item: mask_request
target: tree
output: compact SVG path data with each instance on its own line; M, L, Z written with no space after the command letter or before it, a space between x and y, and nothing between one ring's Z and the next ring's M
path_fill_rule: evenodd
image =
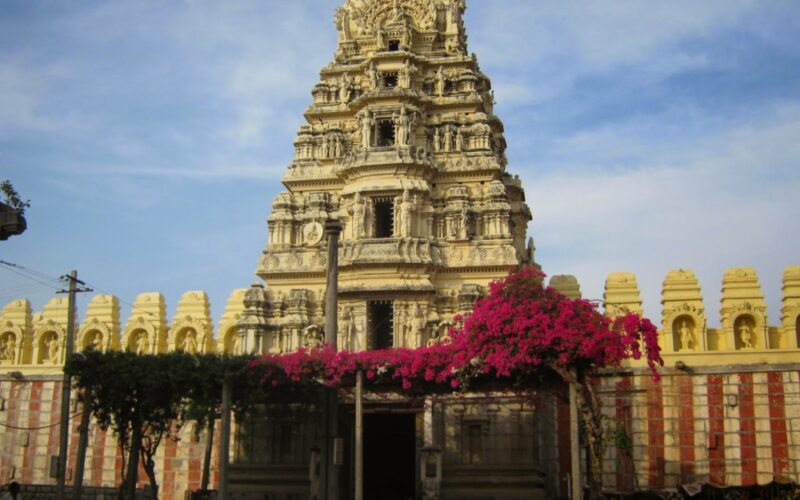
M142 356L131 353L115 352L102 353L91 351L70 361L67 368L75 380L75 385L82 390L84 401L90 400L94 416L99 426L104 429L112 429L123 452L122 480L119 494L121 498L133 499L138 478L138 465L140 461L148 477L155 498L158 494L154 457L161 441L182 427L182 409L189 391L192 372L196 371L197 365L193 357L182 352L155 356Z
M463 319L463 328L453 335L454 366L468 367L490 378L510 379L519 383L548 371L557 374L564 382L574 384L577 390L578 408L586 435L591 466L589 484L591 498L602 498L602 469L604 442L601 402L593 386L593 378L600 370L617 367L627 358L639 359L644 354L654 379L660 378L655 367L662 364L656 329L649 320L631 313L612 321L602 315L593 304L585 300L569 300L556 291L543 285L544 274L528 267L515 270L505 279L491 283L489 295L477 301L472 312Z
M4 194L5 203L17 212L20 216L24 216L25 209L30 207L30 200L23 200L13 186L10 180L4 180L0 185L0 191Z
M155 355L138 355L133 353L88 351L70 361L66 369L74 378L75 387L82 389L83 402L91 404L93 415L101 429L112 429L123 452L123 465L121 469L120 498L132 499L135 493L139 462L148 478L155 499L159 489L155 472L155 458L159 445L166 439L174 438L179 430L189 421L196 421L198 432L207 427L210 438L213 433L213 423L221 404L222 382L225 376L234 377L234 407L244 409L258 398L258 391L251 391L252 384L244 372L249 358L211 355L193 355L181 352ZM204 469L206 479L210 466L210 448L207 448Z
M9 180L0 183L0 191L3 195L5 202L0 202L0 241L6 240L11 236L22 234L27 228L27 222L24 216L25 209L31 206L29 201L23 201Z
M201 489L207 490L210 474L210 462L215 422L221 408L222 386L225 377L233 377L235 389L233 399L235 408L240 411L244 410L257 400L259 393L245 374L245 369L250 358L244 356L212 355L202 355L194 357L198 366L189 374L190 379L184 405L182 406L180 420L185 422L190 421L196 422L196 433L198 437L202 429L207 429L207 438L203 464Z

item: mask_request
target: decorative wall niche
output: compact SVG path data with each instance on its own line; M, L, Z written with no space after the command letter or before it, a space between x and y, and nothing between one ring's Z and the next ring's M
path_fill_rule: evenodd
M795 329L796 345L800 347L800 315L798 315L795 320Z
M176 350L182 351L191 354L195 354L200 352L199 334L194 328L184 328L177 334L175 344Z
M697 351L699 346L697 331L697 327L694 319L689 315L681 315L672 322L673 343L673 347L676 352L681 351Z
M128 352L140 354L149 354L149 349L148 334L146 330L142 329L135 329L129 336L127 348Z
M84 336L81 345L82 350L86 351L91 349L99 352L103 352L103 334L98 330L94 329L87 332Z
M5 364L15 364L16 352L18 343L16 335L12 332L4 332L0 338L0 363Z
M57 364L60 351L59 335L53 331L49 331L40 336L38 348L38 355L37 364Z
M746 314L742 314L737 317L734 323L735 350L752 349L759 347L758 336L756 332L756 322L753 316Z

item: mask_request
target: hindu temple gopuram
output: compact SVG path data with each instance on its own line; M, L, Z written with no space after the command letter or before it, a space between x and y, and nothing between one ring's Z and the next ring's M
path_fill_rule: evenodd
M494 113L492 84L467 46L463 0L346 0L334 15L338 39L334 60L323 68L293 145L294 155L268 218L268 238L257 266L258 284L233 291L218 322L211 319L208 296L202 291L187 291L170 314L160 292L141 293L122 325L119 300L110 294L93 297L76 329L75 348L155 354L168 352L260 354L286 353L322 344L327 314L338 315L338 349L359 350L424 346L445 341L456 314L469 311L491 281L503 277L513 265L537 266L527 224L533 219L520 181L507 166L503 123ZM664 270L660 343L665 362L660 383L652 381L644 363L632 362L596 382L608 420L627 439L608 443L603 482L608 492L671 488L692 483L740 486L800 480L800 265L784 270L781 309L769 316L756 269L730 268L721 279L720 326L709 326L701 285L691 269ZM535 399L505 394L434 396L412 400L400 395L366 393L364 405L364 499L567 499L577 470L585 468L564 394L545 391ZM0 479L46 488L54 484L49 458L57 453L61 375L66 355L67 301L59 296L35 313L26 299L12 301L0 311ZM272 407L236 422L230 457L230 490L236 499L302 500L318 498L320 417L314 405ZM156 460L162 499L177 500L199 489L204 436L188 426L161 446ZM83 483L101 495L117 483L122 455L112 434L92 425ZM338 483L342 498L354 498L354 406L352 394L339 400ZM634 274L614 271L606 281L603 310L610 317L643 310L639 286ZM329 220L341 224L338 251L338 308L325 308ZM549 284L571 299L582 295L574 276L553 276ZM74 470L78 423L72 419L68 471ZM212 488L219 482L219 456L214 452Z
M268 285L265 300L276 313L261 347L247 339L247 347L279 353L313 342L314 326L322 326L326 262L324 221L335 218L343 223L339 264L339 348L354 350L406 346L415 347L436 341L455 313L469 309L489 281L505 275L510 266L534 261L531 243L526 247L527 225L531 218L520 182L507 172L502 122L493 113L493 95L489 78L482 73L474 55L468 55L462 18L463 2L348 2L336 12L339 41L335 60L322 70L320 81L312 90L313 102L304 114L309 124L301 126L295 141L295 158L283 180L287 190L276 197L269 219L269 240L256 272Z

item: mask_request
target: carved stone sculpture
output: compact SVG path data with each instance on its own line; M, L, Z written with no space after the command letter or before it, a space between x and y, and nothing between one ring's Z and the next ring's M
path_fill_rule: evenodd
M370 148L372 143L372 137L375 121L372 116L371 112L368 109L361 118L360 121L362 148L366 150Z
M681 350L690 350L694 349L694 339L693 335L692 330L689 325L688 320L683 320L679 329L679 335Z
M446 80L443 67L441 65L436 72L435 79L435 91L437 96L443 96L445 92Z
M339 96L340 102L346 104L351 100L352 92L351 83L351 79L347 73L343 73L340 79Z
M352 217L353 239L357 240L362 239L365 235L366 204L361 197L360 193L356 193L353 204L350 210Z
M373 63L371 63L366 70L367 78L370 86L370 90L378 89L379 84L379 78L378 73Z
M411 129L415 120L415 119L408 114L405 107L402 107L399 116L396 112L393 116L396 128L396 144L401 146L411 145Z
M136 339L135 346L135 350L136 354L146 354L148 351L148 346L147 333L143 331L140 331Z
M740 341L743 348L753 348L753 332L751 327L747 322L743 321L740 325L738 331Z
M460 127L456 129L455 138L455 152L459 152L463 151L464 147L464 140L463 133Z
M398 227L397 236L402 237L411 237L414 213L417 207L416 195L415 194L413 201L408 190L404 190L403 194L397 202L397 225Z
M322 329L317 325L312 324L306 327L304 331L304 347L308 349L313 349L319 347L323 343L324 339Z
M443 146L443 152L451 152L453 148L453 137L452 130L450 125L446 125L444 129Z
M181 344L181 350L187 353L192 354L196 354L198 350L198 345L196 337L196 332L191 331L186 333L183 340Z
M408 60L406 60L399 74L399 87L407 89L412 87L412 81L413 75L417 70L416 66L415 66Z
M46 340L47 356L47 360L52 363L56 363L58 358L59 348L58 337L53 334Z
M418 347L422 346L426 327L426 321L423 313L419 305L416 303L408 321L408 335L406 338L407 347Z
M0 360L5 361L12 362L14 361L16 346L16 340L14 335L10 334L3 339L2 345L0 345Z

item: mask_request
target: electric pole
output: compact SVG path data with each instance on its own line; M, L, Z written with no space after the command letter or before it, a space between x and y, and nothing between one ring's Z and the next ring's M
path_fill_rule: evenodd
M67 453L69 436L71 382L71 378L67 371L66 366L70 360L74 350L74 343L76 316L76 294L93 291L85 287L85 283L77 279L77 271L72 270L69 275L62 276L62 280L68 281L68 290L62 290L57 293L68 293L68 312L66 334L64 345L64 373L62 385L62 393L60 417L60 435L59 454L57 472L57 500L66 500L65 490Z

